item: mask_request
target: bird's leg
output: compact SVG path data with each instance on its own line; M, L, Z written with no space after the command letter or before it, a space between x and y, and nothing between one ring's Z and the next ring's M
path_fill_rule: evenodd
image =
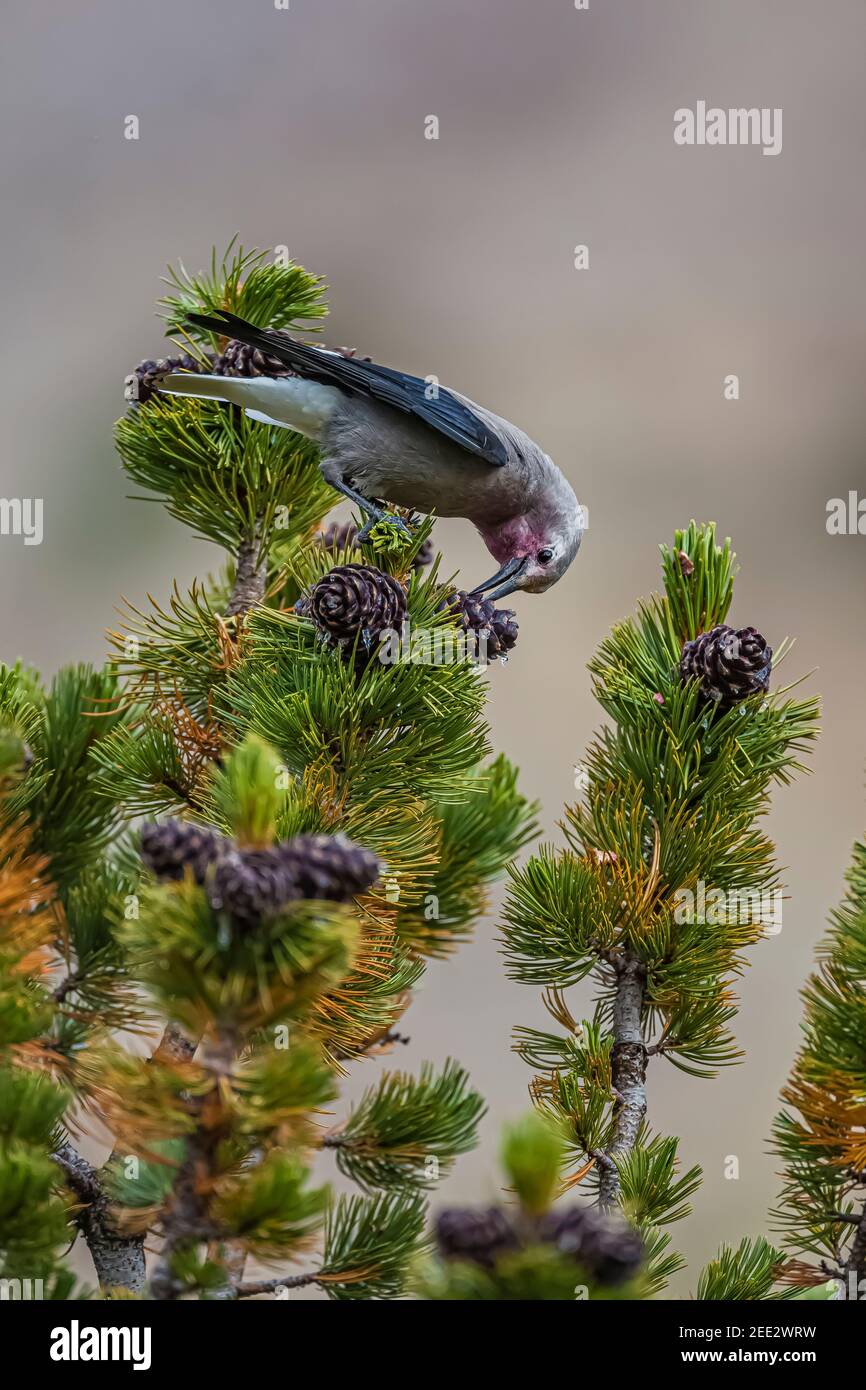
M413 534L402 518L390 515L382 505L365 497L342 479L327 476L327 480L333 488L355 503L362 511L367 519L356 537L357 542L362 543L367 540L374 526L382 521L390 521L397 530L409 537Z

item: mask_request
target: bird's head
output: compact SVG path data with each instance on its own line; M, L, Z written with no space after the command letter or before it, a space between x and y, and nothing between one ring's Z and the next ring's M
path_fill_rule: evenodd
M568 569L577 554L585 527L585 513L571 493L573 505L542 511L535 511L511 518L497 526L479 527L488 549L500 563L500 568L491 578L471 591L495 601L517 591L542 593L556 583Z

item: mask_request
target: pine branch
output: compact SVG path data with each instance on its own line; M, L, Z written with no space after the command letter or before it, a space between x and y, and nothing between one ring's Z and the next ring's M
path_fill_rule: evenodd
M0 1276L19 1277L22 1272L42 1279L46 1288L72 1287L73 1279L60 1273L59 1250L70 1241L69 1213L57 1190L59 1176L52 1155L55 1137L71 1098L67 1088L58 1084L48 1070L57 1060L52 1033L56 1025L56 1006L42 979L57 932L56 886L49 880L47 858L33 851L33 830L19 813L8 820L10 795L27 772L19 732L0 726Z
M57 1148L53 1156L65 1175L68 1185L80 1204L73 1217L88 1246L101 1287L109 1296L112 1289L121 1288L135 1294L143 1293L145 1286L145 1255L143 1238L123 1236L118 1233L112 1220L109 1200L105 1192L99 1172L67 1141Z
M410 1260L426 1248L423 1233L424 1206L417 1194L390 1193L367 1197L340 1197L331 1205L326 1226L324 1255L318 1268L310 1273L290 1277L244 1282L237 1287L236 1296L242 1298L317 1284L332 1300L343 1301L394 1299L402 1295Z
M189 272L182 263L169 267L165 280L170 290L158 301L169 333L190 332L187 317L191 310L207 314L228 310L255 323L266 324L274 328L302 330L305 335L319 331L316 322L327 314L324 281L293 262L285 264L267 264L265 251L245 251L235 235L219 261L214 247L207 271ZM208 331L195 330L195 336L212 347L220 344Z
M853 1240L848 1250L847 1258L844 1265L844 1274L846 1279L853 1275L858 1286L861 1279L866 1278L866 1202L864 1202L862 1212L856 1222L856 1228ZM850 1217L844 1218L850 1222Z
M279 1290L307 1287L318 1282L318 1274L312 1273L305 1275L279 1277L258 1281L242 1282L237 1287L235 1296L239 1299L259 1296L275 1292Z
M641 1020L644 996L644 970L638 959L628 954L617 967L616 990L613 1013L613 1030L614 1042L611 1054L612 1084L615 1092L613 1141L607 1151L608 1163L602 1166L599 1185L599 1203L605 1207L613 1206L619 1197L620 1179L615 1160L634 1149L647 1109L646 1082L647 1052L643 1041Z
M417 1192L396 1191L361 1197L339 1197L329 1209L325 1233L324 1258L315 1280L333 1300L344 1301L399 1298L404 1291L410 1259L425 1248L424 1230L425 1204Z
M450 1168L456 1156L473 1147L484 1106L480 1096L469 1088L467 1072L449 1060L437 1077L429 1064L424 1064L417 1078L398 1072L385 1074L377 1086L366 1090L339 1133L323 1137L322 1147L335 1150L339 1170L354 1180L365 1191L379 1188L404 1191L428 1187Z
M734 558L729 545L717 546L713 527L692 524L661 551L665 593L639 605L636 616L615 626L590 663L596 697L610 721L594 738L582 763L582 797L565 812L565 849L544 847L521 868L511 870L503 937L512 978L548 988L545 1003L562 1031L559 1035L526 1028L517 1031L516 1051L541 1071L531 1086L535 1101L568 1126L569 1185L586 1182L604 1208L619 1205L640 1227L651 1250L646 1287L655 1293L680 1262L657 1227L683 1216L700 1174L676 1172L676 1141L658 1139L646 1127L648 1058L657 1056L693 1076L708 1076L741 1056L728 1027L737 1009L730 983L745 967L744 950L765 933L765 896L780 892L772 845L755 823L768 810L771 785L789 780L816 733L817 704L790 700L785 689L768 692L768 645L756 637L755 654L762 662L751 675L714 668L717 685L683 663L684 646L723 624L733 599ZM589 977L598 986L594 1018L577 1023L565 1005L563 991Z
M138 1295L144 1291L146 1280L144 1238L138 1234L119 1231L112 1210L117 1201L109 1190L110 1176L119 1157L116 1146L100 1171L80 1155L68 1140L55 1149L53 1157L63 1170L70 1188L83 1204L75 1219L92 1257L101 1289L107 1293L116 1288ZM189 1041L175 1024L169 1022L151 1059L154 1063L190 1061L197 1045Z
M744 1238L736 1249L723 1244L718 1255L701 1273L696 1296L700 1300L723 1301L761 1300L790 1298L794 1292L793 1288L778 1294L772 1292L782 1263L783 1255L763 1238L752 1239Z
M150 1282L151 1296L158 1301L174 1301L185 1291L185 1283L178 1278L174 1265L175 1256L201 1242L217 1239L221 1231L210 1213L209 1188L214 1179L217 1152L225 1136L224 1129L207 1111L222 1111L222 1081L231 1074L237 1051L235 1037L225 1030L202 1045L201 1067L211 1078L211 1090L197 1098L198 1121L195 1131L187 1138L185 1156L174 1181L162 1224L163 1241L159 1260Z
M784 1159L785 1182L779 1207L773 1214L779 1227L786 1232L786 1245L799 1254L816 1257L839 1277L866 1278L866 1104L866 1043L863 1030L864 1002L866 998L866 843L856 844L845 899L832 915L831 926L818 949L819 963L804 989L803 1043L781 1097L787 1108L777 1116L773 1133L775 1151Z
M235 581L226 611L226 617L242 616L263 599L265 590L266 576L266 562L262 554L259 526L254 533L242 541L238 553Z

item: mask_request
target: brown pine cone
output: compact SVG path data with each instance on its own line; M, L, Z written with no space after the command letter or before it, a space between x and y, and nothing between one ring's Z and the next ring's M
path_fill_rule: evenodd
M380 634L387 629L400 630L407 611L405 592L395 579L370 565L348 564L334 568L314 585L308 596L303 596L295 610L310 615L322 635L340 647L351 647L358 636L366 649L371 648Z
M464 631L475 634L478 640L479 655L485 656L488 662L498 658L504 658L515 645L518 637L518 625L514 611L496 608L491 600L459 590L441 604L439 608L446 608L458 618Z
M230 340L222 354L208 354L209 361L205 362L187 355L145 360L127 378L125 384L125 398L130 402L145 403L159 393L153 383L158 374L171 371L207 372L228 377L254 377L258 376L281 377L294 375L291 369L277 359L237 340Z
M750 695L768 691L772 666L772 649L756 629L749 627L738 631L726 625L719 625L684 645L679 668L680 679L684 684L691 679L699 680L702 692L706 698L715 702L721 710L727 710Z

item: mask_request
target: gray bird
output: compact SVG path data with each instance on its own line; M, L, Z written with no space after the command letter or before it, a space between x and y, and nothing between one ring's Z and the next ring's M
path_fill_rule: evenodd
M189 323L252 346L286 364L296 376L240 378L171 372L154 379L158 390L171 394L213 398L235 403L254 419L300 432L321 446L321 470L327 482L361 508L367 519L360 538L388 515L380 499L401 507L471 520L500 568L472 592L496 601L517 590L540 593L558 581L573 561L581 541L586 516L567 480L544 451L519 429L456 392L393 369L298 342L284 332L260 329L225 311L218 318L189 313Z

